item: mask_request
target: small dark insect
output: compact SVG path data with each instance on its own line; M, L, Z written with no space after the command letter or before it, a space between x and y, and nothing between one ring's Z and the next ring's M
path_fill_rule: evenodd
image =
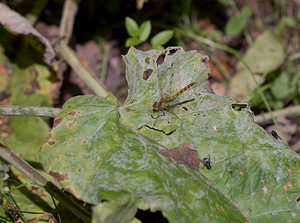
M281 138L276 131L273 130L272 129L271 134L273 137L274 138L277 140L278 140L278 138L282 140Z
M204 160L200 160L207 169L211 169L210 155L207 159L206 157L204 158L202 159Z

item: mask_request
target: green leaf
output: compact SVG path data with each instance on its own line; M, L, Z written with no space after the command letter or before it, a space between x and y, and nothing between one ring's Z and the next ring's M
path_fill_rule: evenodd
M246 17L246 18L251 16L253 14L252 9L248 6L243 6L241 10L241 15L242 17Z
M165 48L163 46L159 45L156 46L152 48L158 50L163 50Z
M235 5L234 0L217 0L222 4L230 6L234 6Z
M234 16L233 17L232 16L226 24L225 29L225 31L226 35L231 36L235 36L239 34L243 31L245 27L247 22L247 18L246 17Z
M41 160L45 169L59 181L65 189L71 191L74 196L92 204L97 204L104 200L119 202L129 196L135 196L137 209L159 211L171 222L284 222L288 219L292 222L298 222L300 218L300 208L296 200L299 196L300 184L300 157L286 145L270 136L266 131L253 122L253 114L247 104L239 104L227 97L210 94L207 90L208 69L203 61L204 56L195 51L184 52L181 47L172 47L165 50L155 50L144 52L131 48L124 58L127 68L127 77L129 88L128 97L123 105L119 106L110 98L105 100L91 95L74 97L67 102L55 120L55 125L41 151ZM167 98L170 106L163 111L153 112L153 102L158 102L163 98ZM211 169L203 168L203 158L211 159ZM188 90L171 100L171 96L190 85ZM148 68L153 71L148 79L144 81L143 74ZM199 168L192 169L187 165L190 158ZM174 156L161 156L166 149L174 152ZM158 64L160 56L164 56L164 61ZM185 109L173 105L178 103ZM197 153L188 154L191 150Z
M253 44L249 47L246 53L243 58L248 65L254 73L258 73L262 74L266 72L270 72L278 68L282 64L284 60L286 55L281 37L276 31L271 29L265 31L257 37ZM238 62L238 69L245 69L241 62Z
M6 103L12 105L52 106L52 101L51 97L57 89L59 84L54 74L49 67L36 63L42 56L34 54L32 49L19 50L13 63L9 61L0 45L0 67L2 72L0 76L0 94L6 97L1 103ZM38 117L14 116L0 117L2 127L0 131L0 141L1 141L24 159L38 163L39 161L39 149L45 140L50 130L47 119ZM6 205L12 203L11 198L7 196L8 190L10 195L14 198L22 211L40 212L39 214L23 213L25 219L34 219L42 216L45 211L50 212L54 212L51 196L46 192L44 188L37 185L30 184L31 180L25 177L15 169L11 167L9 172L10 176L14 173L14 177L8 179L6 174L4 185L6 189L5 194L1 194L2 203ZM5 45L7 48L11 47L10 43ZM3 191L3 187L0 187Z
M127 196L122 201L118 202L114 201L110 201L101 203L95 207L93 209L93 214L92 223L131 223L134 219L134 217L137 211L135 200L132 196Z
M139 38L141 42L142 40L142 42L146 40L149 36L151 32L151 22L149 21L145 21L145 22L141 24L139 31Z
M248 96L251 92L257 88L256 84L257 82L259 86L264 82L264 78L259 75L254 75L254 77L256 81L253 80L253 78L250 73L246 70L242 70L238 72L237 72L231 80L230 82L228 95L233 98L239 101L242 101L244 97Z
M162 31L155 35L151 40L151 44L153 48L154 48L160 45L164 45L166 43L173 37L174 33L174 31L170 30L164 30L166 31Z
M260 85L264 80L264 78L259 78L258 75L271 72L278 68L283 62L285 58L286 54L284 50L283 42L278 34L273 30L267 30L260 34L254 42L248 49L246 53L243 58L245 62L251 69L255 73L255 77ZM231 80L229 88L229 96L241 101L242 99L250 94L253 90L257 88L252 76L245 68L243 64L239 61L238 66L239 71L235 77Z
M131 37L137 37L139 34L139 29L138 25L132 18L128 17L125 18L125 23L126 29L128 33Z
M294 93L294 89L291 88L290 83L291 82L289 73L285 72L282 72L275 80L272 85L271 87L271 91L273 95L274 95L276 99L284 100L285 99L290 95Z
M141 40L136 37L130 37L132 38L128 38L126 41L125 45L126 47L135 46L141 43Z
M50 71L48 67L35 63L36 57L38 56L31 52L24 52L20 51L16 59L16 63L14 64L8 62L7 60L0 64L4 68L3 78L4 76L7 81L0 84L1 93L5 95L9 95L6 100L8 104L15 105L44 106L52 106L52 101L51 96L58 86L58 82L53 82L55 79L55 74ZM4 119L5 121L4 125L7 125L7 129L0 129L1 138L6 145L11 148L24 159L38 162L39 158L37 152L40 146L44 141L47 136L49 131L49 127L45 119L39 117L9 116ZM2 84L6 87L1 87Z
M285 25L289 27L295 28L297 24L296 20L292 17L286 16L287 17L283 17L280 22L281 22Z

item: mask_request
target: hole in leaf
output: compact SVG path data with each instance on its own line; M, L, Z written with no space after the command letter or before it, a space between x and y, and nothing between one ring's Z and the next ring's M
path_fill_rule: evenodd
M164 61L165 57L165 53L164 53L160 54L160 55L157 59L156 63L158 64L156 65L161 65Z
M180 48L175 48L173 49L172 49L168 51L168 55L172 55L176 53Z
M233 110L234 109L236 111L240 111L245 108L249 108L249 104L247 103L233 103L235 104L231 104Z
M300 201L300 197L299 196L296 200L296 202L299 202Z
M141 222L146 223L150 223L154 222L161 223L168 223L168 220L164 217L160 211L152 212L148 210L144 211L140 210L139 209L135 217L141 221Z
M150 64L150 58L148 57L145 58L145 63Z
M203 56L201 59L202 64L203 63L207 63L209 61L209 57L207 56Z
M152 69L146 69L148 70L144 71L143 75L143 79L146 80L150 77L153 71Z

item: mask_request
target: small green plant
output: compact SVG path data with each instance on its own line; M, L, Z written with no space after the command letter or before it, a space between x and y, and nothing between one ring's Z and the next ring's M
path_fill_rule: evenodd
M220 3L224 5L229 7L227 14L231 16L227 22L225 26L225 31L226 35L231 36L236 36L242 33L245 29L247 25L249 19L252 15L253 14L251 8L247 6L243 6L241 10L239 10L234 0L219 0Z
M283 32L284 28L287 27L292 28L296 28L297 26L297 22L295 18L288 16L283 16L280 20L278 26L280 32Z
M139 26L136 21L129 17L125 17L125 23L126 29L128 33L130 36L126 41L125 46L126 44L126 47L134 46L138 45L147 40L151 32L151 21L148 20L144 22ZM152 48L155 49L164 49L163 45L165 44L173 37L174 33L172 30L165 30L158 33L150 40Z
M251 16L252 15L252 11L250 7L244 6L241 10L239 14L240 15L236 15L230 18L226 24L225 29L226 35L231 36L236 36L243 32L243 31L246 27L248 20Z

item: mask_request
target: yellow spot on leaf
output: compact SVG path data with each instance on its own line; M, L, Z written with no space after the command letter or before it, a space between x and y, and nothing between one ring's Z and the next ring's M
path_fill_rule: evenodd
M114 134L114 141L117 141L119 137L117 133L115 136Z
M224 208L218 204L216 204L216 208L225 213Z

